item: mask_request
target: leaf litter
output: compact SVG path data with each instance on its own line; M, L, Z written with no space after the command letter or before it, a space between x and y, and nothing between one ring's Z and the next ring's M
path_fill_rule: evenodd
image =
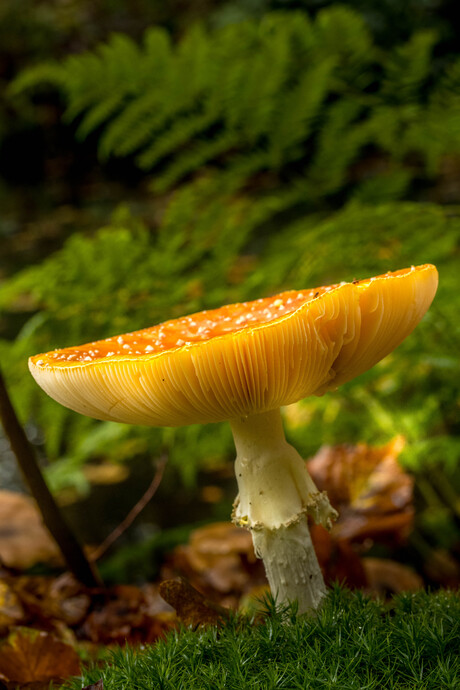
M221 625L228 617L231 610L254 607L254 600L268 592L262 563L254 557L251 534L228 523L216 523L194 530L187 543L176 548L167 555L162 566L160 582L138 586L126 584L105 588L86 588L67 573L54 577L23 575L14 559L0 565L0 688L24 687L33 690L49 687L49 682L78 674L78 654L96 659L101 647L129 644L152 644L182 624L192 629ZM341 514L331 533L312 524L312 538L327 584L338 581L379 594L397 593L403 589L413 590L423 586L422 578L404 565L387 559L365 558L366 550L374 543L405 543L413 525L413 479L401 469L397 459L404 442L399 438L380 448L374 448L361 444L354 446L323 447L307 465L318 487L328 491L332 503ZM9 541L5 552L3 536L7 530L0 511L0 559L6 551L11 557L13 542ZM102 680L86 688L104 690Z

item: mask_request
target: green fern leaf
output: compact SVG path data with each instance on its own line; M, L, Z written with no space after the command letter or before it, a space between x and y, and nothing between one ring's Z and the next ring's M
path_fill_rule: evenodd
M292 151L295 146L299 145L309 137L315 119L319 114L320 109L330 89L331 77L335 64L334 58L330 58L307 71L301 78L298 84L286 96L282 103L282 110L274 113L272 125L269 137L269 149L270 163L275 169L292 156Z
M419 100L419 93L430 72L433 47L437 40L437 34L432 31L424 31L416 34L405 44L389 54L384 60L383 66L385 72L380 96L387 102L394 102L399 103Z
M46 62L26 69L19 74L14 81L12 81L8 88L8 95L13 97L35 89L50 85L65 90L67 79L67 71L65 66L50 62Z
M77 130L77 137L81 140L86 138L92 131L96 129L113 116L114 113L119 110L123 102L123 95L119 93L112 94L113 95L98 103L93 107L88 110Z
M238 139L232 132L225 132L219 137L195 143L190 150L178 154L173 163L170 164L162 174L155 179L154 189L160 193L165 191L187 175L200 168L210 160L214 160L216 156L226 153L238 144Z
M191 114L181 118L171 126L169 130L164 133L162 137L138 156L137 160L140 167L144 169L150 169L160 160L171 153L197 135L205 131L215 122L216 116L215 112L211 112L199 113L195 115Z

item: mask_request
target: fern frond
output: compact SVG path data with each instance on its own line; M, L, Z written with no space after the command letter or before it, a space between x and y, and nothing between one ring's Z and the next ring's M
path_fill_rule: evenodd
M102 44L98 47L97 52L100 57L106 79L105 83L100 85L101 89L106 92L111 90L116 85L123 84L127 93L137 93L142 83L143 74L139 67L142 63L144 58L144 53L133 40L124 34L117 33L112 35L106 44Z
M452 98L457 98L460 94L460 60L458 57L454 62L446 66L444 73L441 75L438 83L433 91L432 98L438 101L450 102Z
M336 56L343 77L346 73L348 79L356 77L356 71L360 72L363 66L375 60L376 56L376 50L373 44L371 35L362 16L351 8L339 5L323 9L318 14L315 21L315 52L324 57L332 55Z
M150 169L160 160L185 144L197 135L207 130L215 121L215 112L205 112L181 117L164 133L162 137L145 150L137 159L139 166L145 169Z
M436 101L430 103L427 109L420 113L419 118L414 118L404 135L401 143L405 152L410 153L418 151L425 163L428 175L435 176L439 171L439 167L442 157L449 154L460 152L460 98L446 110L445 105ZM420 148L420 141L424 141L425 145Z
M427 175L435 174L442 156L450 150L459 150L460 61L447 65L435 89L430 86L432 74L431 57L436 35L430 31L418 32L404 45L385 53L375 47L362 17L350 8L334 6L321 10L312 21L304 12L270 12L260 21L246 21L212 30L197 24L175 45L163 29L149 29L141 46L119 33L93 51L71 56L60 65L46 65L24 73L11 88L20 92L46 81L57 84L67 99L66 120L78 120L77 134L81 138L98 129L100 157L132 156L140 168L156 174L156 189L163 191L199 171L203 165L218 171L222 188L235 191L243 188L258 171L270 170L273 177L295 179L300 165L307 181L306 196L320 199L336 193L342 185L357 184L350 179L349 168L366 147L372 147L378 156L390 157L395 167L410 170L408 156L415 153ZM402 174L390 184L387 178L384 198L395 198L406 185Z
M308 176L309 181L314 187L318 195L322 196L335 191L343 184L349 166L369 139L369 133L365 123L359 122L363 112L363 107L358 101L343 99L331 105L327 113L324 125L318 136L316 150L313 156Z
M81 140L85 139L88 135L112 117L115 112L120 110L123 102L123 95L116 91L115 93L95 105L89 109L83 118L77 130L77 137Z
M419 93L430 72L433 48L437 40L437 34L432 31L424 31L414 34L409 41L389 54L383 61L384 75L380 96L387 102L401 103L419 100Z
M67 121L83 116L77 133L81 137L102 126L100 149L101 156L136 154L140 167L151 169L165 157L177 153L180 157L184 146L196 153L186 152L186 158L172 169L171 180L177 180L182 165L185 173L191 171L192 159L198 165L224 153L224 141L232 145L239 139L238 148L252 157L252 147L265 146L268 138L272 163L283 165L308 136L310 126L331 89L334 55L348 53L355 40L364 42L360 49L365 54L368 43L364 33L360 36L361 22L356 16L334 11L330 18L327 13L314 23L301 13L276 13L266 16L260 23L248 21L207 33L199 24L192 28L176 47L172 47L166 33L158 29L148 31L141 49L130 39L118 34L92 52L70 57L64 64L64 88L68 98ZM349 36L338 49L332 45L331 33L337 20L340 24L340 34ZM223 129L224 133L217 144L214 132L210 144L200 141L210 127ZM331 43L327 56L321 45L326 38Z
M66 66L51 62L45 62L23 70L8 87L8 94L13 97L35 89L50 85L65 90L67 79L67 71Z
M299 83L287 94L280 108L274 114L270 129L268 146L271 166L276 169L292 156L292 152L295 146L299 145L309 137L313 124L330 89L331 76L335 66L334 58L329 58L305 72L300 79Z
M81 55L71 55L62 66L66 68L65 91L67 96L68 104L64 117L68 122L73 121L76 117L82 113L88 108L100 102L101 95L104 95L105 86L107 83L104 64L97 54L89 53Z
M164 172L155 179L154 189L161 193L171 187L179 180L191 173L199 169L209 161L226 152L238 144L238 139L233 133L224 131L221 136L208 140L201 141L193 145L191 149L177 155L175 159L167 168Z
M393 166L386 170L368 178L358 185L351 198L361 204L374 205L380 203L393 202L403 197L411 181L411 174L409 170L399 166Z
M157 132L168 118L168 109L160 101L156 90L152 89L138 98L126 103L124 108L108 123L100 138L99 149L102 159L113 155L123 156L132 154L150 142Z

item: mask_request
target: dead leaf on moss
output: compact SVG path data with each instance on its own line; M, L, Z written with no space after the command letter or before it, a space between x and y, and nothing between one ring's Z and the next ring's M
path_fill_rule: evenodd
M18 684L35 683L48 683L54 680L62 680L80 673L80 665L78 656L74 649L48 633L28 628L17 627L12 630L6 640L0 644L0 676L4 681Z
M41 516L32 499L25 495L7 491L0 491L0 558L8 567L23 570L27 569L40 562L49 563L55 565L62 564L58 548L42 522Z
M185 580L182 578L179 580L167 580L160 583L159 588L160 594L168 604L174 608L178 617L186 626L190 626L194 628L215 625L220 625L228 616L229 610L222 607L208 600Z
M325 446L307 463L307 467L319 489L327 491L332 505L339 511L339 518L333 529L333 534L337 537L361 542L367 539L396 543L404 542L408 535L412 526L414 512L412 503L413 495L413 479L400 468L397 458L404 445L403 437L397 437L383 447L372 447L362 443L355 446L342 445L333 447Z

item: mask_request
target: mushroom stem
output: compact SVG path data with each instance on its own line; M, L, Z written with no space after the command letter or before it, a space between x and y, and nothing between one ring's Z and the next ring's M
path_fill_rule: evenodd
M326 592L324 581L311 540L308 527L308 514L317 522L329 529L338 515L330 504L326 492L319 492L308 472L304 461L296 450L286 441L279 409L240 419L231 420L231 424L237 452L235 467L239 490L239 494L235 502L232 518L235 523L251 531L256 555L263 560L270 586L279 603L297 600L299 614L318 607Z

